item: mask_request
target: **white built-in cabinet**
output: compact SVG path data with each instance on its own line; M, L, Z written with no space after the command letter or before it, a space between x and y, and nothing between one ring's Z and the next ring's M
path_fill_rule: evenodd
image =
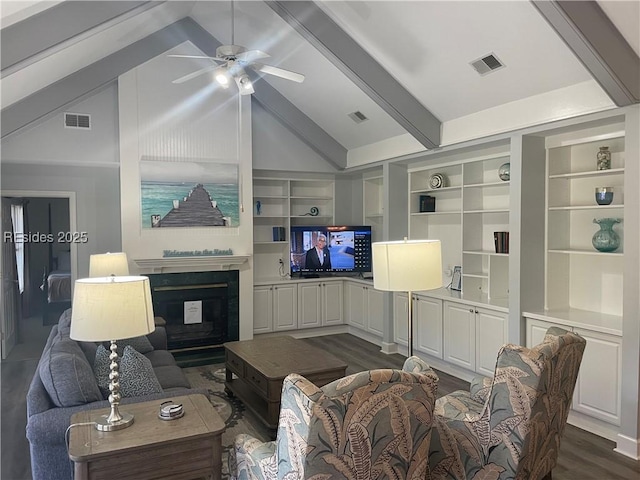
M574 393L571 410L619 427L621 419L621 396L620 392L622 373L622 363L621 336L616 333L604 333L595 329L604 329L608 331L612 331L605 322L600 325L586 325L579 327L568 325L562 319L554 321L550 318L546 320L528 317L526 321L527 327L527 346L531 347L541 343L548 328L554 326L573 331L586 339L586 345Z
M260 285L254 286L254 334L293 330L298 328L297 294L298 288L297 283L281 283L283 284Z
M341 280L327 280L315 282L301 283L298 286L298 329L335 325L339 325L343 323L343 286Z
M385 292L374 289L372 285L369 285L355 281L345 280L345 301L344 305L345 319L347 324L382 338L385 318L384 305L384 300Z
M442 300L421 295L413 295L413 339L415 351L425 353L435 358L443 359L443 323ZM394 341L401 345L408 346L408 307L407 294L401 293L395 293L393 307L394 315Z

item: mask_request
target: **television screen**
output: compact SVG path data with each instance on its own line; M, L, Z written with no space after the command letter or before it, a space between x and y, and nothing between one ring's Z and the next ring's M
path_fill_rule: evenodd
M315 274L323 272L371 272L371 226L291 226L290 242L291 273L306 273Z

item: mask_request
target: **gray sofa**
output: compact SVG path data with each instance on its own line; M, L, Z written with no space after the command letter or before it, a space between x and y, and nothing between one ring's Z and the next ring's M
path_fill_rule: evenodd
M99 344L70 340L69 335L71 312L70 308L61 315L58 325L53 325L27 394L27 420L26 435L30 445L31 465L33 480L72 480L73 468L68 456L66 431L70 424L71 417L75 412L102 407L106 412L109 408L108 393L98 387L98 381L93 373L93 366ZM166 329L157 326L155 331L147 336L152 349L143 354L150 362L161 389L156 393L123 398L121 404L140 402L187 394L202 393L208 396L205 389L191 389L186 377L167 348ZM143 384L146 379L141 377L137 383ZM121 384L124 380L124 373L121 369Z

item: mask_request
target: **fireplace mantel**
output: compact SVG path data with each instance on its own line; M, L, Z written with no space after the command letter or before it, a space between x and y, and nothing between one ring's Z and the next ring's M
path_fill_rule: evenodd
M222 255L218 256L196 256L174 257L155 258L145 259L132 259L141 271L139 273L161 273L184 272L222 270L228 270L239 267L250 259L250 255Z

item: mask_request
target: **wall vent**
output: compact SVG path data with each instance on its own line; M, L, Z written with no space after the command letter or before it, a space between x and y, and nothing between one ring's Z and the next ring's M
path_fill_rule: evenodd
M480 75L485 75L492 72L504 67L505 65L499 60L495 54L491 53L477 60L469 63Z
M356 123L361 123L369 119L366 117L363 113L359 111L354 111L356 112L349 113L348 116Z
M86 114L68 113L64 113L64 124L65 128L91 129L91 119L90 115Z

